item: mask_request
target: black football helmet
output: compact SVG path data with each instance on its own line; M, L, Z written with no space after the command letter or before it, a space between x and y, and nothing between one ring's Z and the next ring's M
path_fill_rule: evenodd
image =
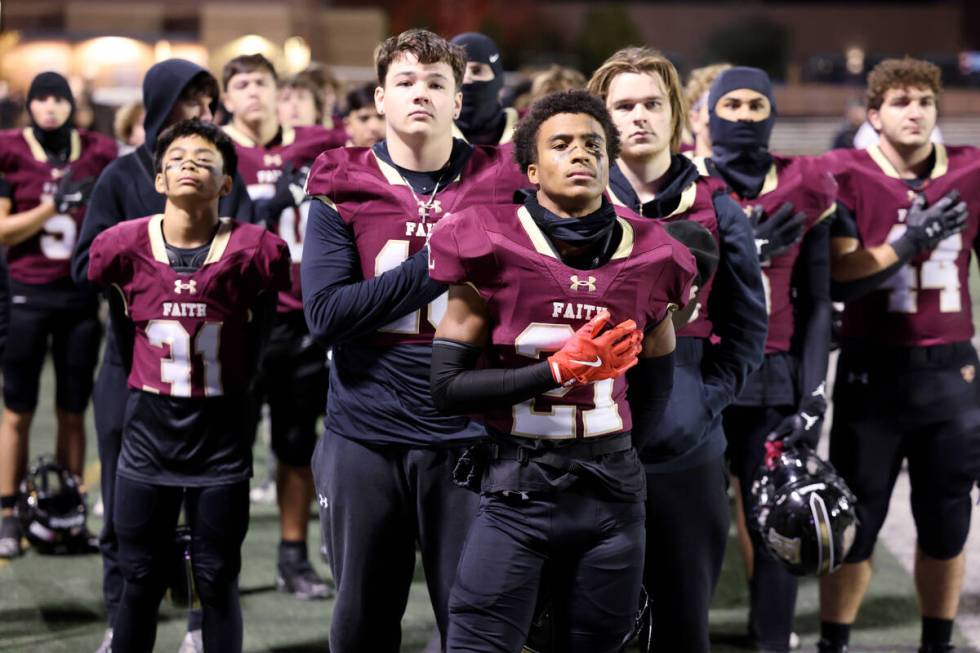
M784 449L782 442L768 442L766 461L760 469L751 488L753 503L750 515L750 524L757 531L769 553L780 560L792 574L820 576L830 574L842 564L853 543L857 524L855 509L856 498L831 465L817 456L815 452L804 444Z
M67 553L92 552L86 525L87 509L78 481L73 474L49 457L41 455L31 467L21 484L17 510L25 535L35 549L43 553Z

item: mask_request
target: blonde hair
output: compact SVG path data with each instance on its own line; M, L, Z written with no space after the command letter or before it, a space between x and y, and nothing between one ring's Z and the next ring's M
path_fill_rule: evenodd
M670 148L672 152L678 152L686 122L686 109L678 72L672 63L658 51L645 47L630 47L619 50L608 58L594 73L588 84L588 91L606 101L609 89L614 78L623 73L645 74L658 75L662 81L668 94L668 100L671 111L671 130Z
M543 97L552 93L571 90L584 90L586 86L586 77L579 71L571 68L553 65L549 68L535 75L532 81L530 93L530 104Z
M116 138L124 143L128 144L138 120L142 118L144 111L144 107L141 101L133 101L120 107L114 116L113 127Z
M726 70L732 67L732 64L726 63L716 63L710 65L695 69L690 72L687 83L684 90L686 103L690 107L694 107L702 97L706 94L717 77Z

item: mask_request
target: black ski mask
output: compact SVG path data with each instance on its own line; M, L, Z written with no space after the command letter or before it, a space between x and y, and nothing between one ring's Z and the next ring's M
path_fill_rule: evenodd
M760 190L772 163L768 147L777 112L769 76L761 69L746 67L733 67L721 73L711 86L708 99L710 136L712 143L712 160L731 187L741 197L754 198ZM737 89L748 89L758 92L767 97L771 106L771 112L768 118L758 122L725 120L717 116L715 112L717 102L726 94Z
M463 33L453 38L452 43L463 47L466 52L467 61L483 63L489 65L493 70L494 78L490 80L471 82L462 85L462 104L461 111L456 123L460 130L470 140L471 135L481 134L499 128L504 116L498 97L503 86L503 69L498 48L491 39L480 33Z
M44 72L37 75L31 83L27 97L27 106L32 125L32 130L35 137L52 159L62 161L66 161L69 157L71 145L71 134L76 104L68 82L62 75L54 72ZM31 100L48 98L52 96L67 100L71 105L71 111L65 122L58 128L51 130L42 129L37 123L30 111Z

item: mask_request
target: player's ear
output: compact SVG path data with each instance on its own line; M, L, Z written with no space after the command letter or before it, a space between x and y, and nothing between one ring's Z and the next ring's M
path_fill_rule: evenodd
M867 119L876 132L880 132L882 129L882 123L879 111L876 109L869 108L867 111Z
M383 86L379 86L375 88L374 95L375 106L377 111L380 115L385 115L384 106L384 101L385 95Z
M159 194L166 195L167 188L166 184L165 173L163 172L156 173L154 185L155 189Z
M535 185L539 185L538 169L536 163L532 163L528 165L526 174L530 183Z
M461 111L462 103L462 92L458 90L455 94L454 101L454 110L453 117L454 121L458 119Z
M219 190L219 196L222 197L229 195L231 192L233 184L233 176L224 173L222 183Z

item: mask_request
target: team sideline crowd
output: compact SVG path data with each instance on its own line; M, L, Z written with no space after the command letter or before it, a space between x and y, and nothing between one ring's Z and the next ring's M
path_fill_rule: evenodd
M649 47L627 47L611 55L590 77L554 66L518 97L503 102L505 54L483 33L445 37L417 28L388 38L374 51L377 82L352 89L337 112L320 69L286 79L260 54L237 56L216 77L193 62L170 58L148 69L141 100L116 116L120 141L73 126L77 103L67 79L51 71L35 76L26 97L28 126L0 132L0 211L3 407L0 423L0 558L16 559L28 545L43 553L100 553L107 625L99 653L148 653L154 649L159 606L167 593L191 604L182 652L240 653L244 634L237 579L249 517L255 434L268 423L280 531L275 586L293 599L334 601L328 641L332 653L396 653L418 553L437 626L430 649L450 652L703 653L711 650L708 615L733 519L749 584L750 610L741 648L772 653L800 648L793 626L799 576L819 576L820 653L844 653L872 575L872 557L898 474L907 463L917 543L914 576L921 616L920 653L949 652L966 562L972 488L980 476L980 400L968 278L980 226L980 151L934 138L942 86L939 67L911 57L883 60L867 75L866 112L872 143L808 157L773 154L768 145L778 114L771 78L760 69L721 63L692 71L685 86L671 61ZM56 452L33 462L28 447L43 365L50 352L56 376ZM86 526L85 411L92 400L100 466L103 531L95 535ZM831 392L834 404L828 462L815 453ZM330 564L333 583L317 575L309 549ZM831 347L840 348L835 386L826 387ZM308 533L314 505L320 526Z

